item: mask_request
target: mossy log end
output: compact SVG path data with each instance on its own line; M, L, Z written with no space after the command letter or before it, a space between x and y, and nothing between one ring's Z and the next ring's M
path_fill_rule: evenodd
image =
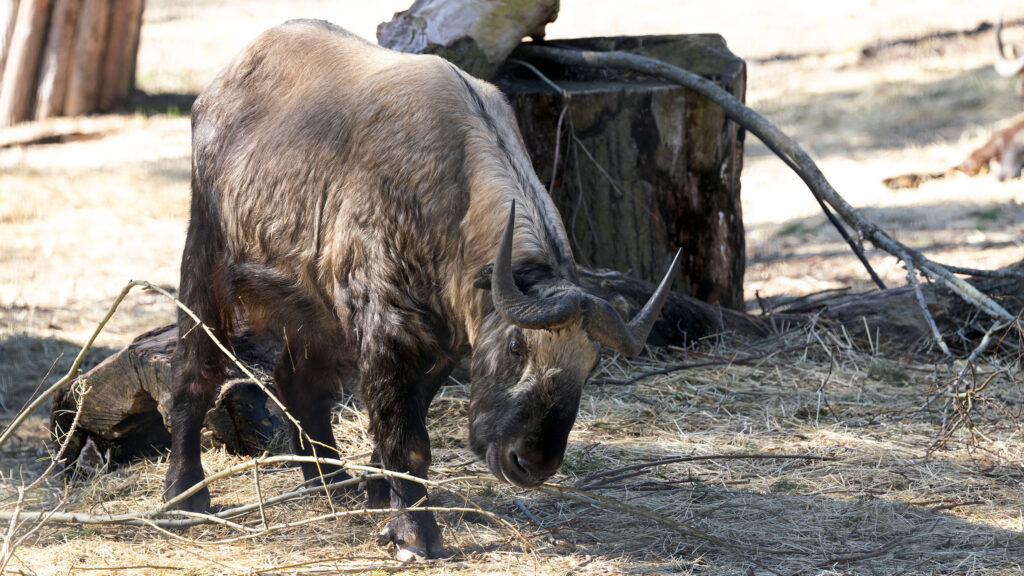
M509 97L537 174L546 185L557 167L551 194L562 215L577 259L584 265L618 270L638 279L657 282L678 247L683 250L682 277L673 288L680 293L731 309L743 308L744 236L740 198L740 173L742 168L743 130L728 120L720 106L676 84L598 69L569 67L539 61L531 63L566 92L564 97L524 66L508 62L496 82ZM618 50L656 58L708 77L742 101L745 93L746 69L743 61L730 53L720 35L698 35L597 38L554 41L554 45L593 50ZM580 147L569 135L570 119L564 117L558 164L555 168L556 131L565 104L571 114L571 126Z

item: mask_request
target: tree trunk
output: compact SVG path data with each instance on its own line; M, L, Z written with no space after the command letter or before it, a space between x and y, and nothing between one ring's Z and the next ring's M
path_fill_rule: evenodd
M46 33L46 26L50 4L48 0L22 0L19 4L13 30L11 35L2 77L0 81L0 126L10 125L26 120L30 117L41 50Z
M571 119L563 119L563 134L573 127L580 144L578 148L570 137L564 137L559 147L559 166L551 193L563 217L577 258L583 265L617 269L639 279L658 281L676 248L683 248L682 281L674 285L677 291L726 308L743 308L744 241L740 197L743 131L727 120L719 107L677 85L655 80L639 80L602 70L568 68L535 61L537 67L567 93ZM704 75L742 99L745 92L745 64L729 52L722 37L715 35L691 35L558 40L559 44L594 50L618 50L653 57ZM556 131L565 99L526 68L509 63L497 83L509 95L537 173L547 185L555 163Z
M2 79L6 60L17 17L19 5L19 0L0 0L0 79Z
M49 32L43 55L36 98L35 119L39 120L62 115L67 91L69 65L75 40L75 30L78 19L80 0L57 0L52 13Z
M64 109L65 115L78 115L88 113L97 109L102 78L103 63L110 17L111 0L82 0L77 26L77 30Z
M109 111L128 98L134 83L134 65L140 30L138 23L143 7L143 0L114 0L110 18L107 47L103 65L103 79L99 95L98 107L100 111Z

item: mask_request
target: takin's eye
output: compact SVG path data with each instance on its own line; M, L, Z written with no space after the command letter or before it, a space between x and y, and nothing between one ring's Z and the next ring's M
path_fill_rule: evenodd
M508 347L509 352L513 357L517 358L521 358L526 352L526 347L524 343L517 338L513 337L509 342Z

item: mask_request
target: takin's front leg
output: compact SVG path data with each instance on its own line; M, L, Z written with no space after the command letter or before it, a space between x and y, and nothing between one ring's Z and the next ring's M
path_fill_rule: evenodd
M413 354L403 357L399 344L382 340L377 342L372 352L362 354L361 389L369 420L369 429L375 445L375 458L385 470L413 475L425 479L431 460L430 444L425 422L426 407L436 388L436 382L444 381L433 362L427 363ZM378 537L381 544L394 542L396 559L401 561L446 557L440 529L432 512L416 511L397 514L390 519ZM410 480L391 478L387 481L372 481L366 486L370 507L399 509L426 505L427 490L423 484Z

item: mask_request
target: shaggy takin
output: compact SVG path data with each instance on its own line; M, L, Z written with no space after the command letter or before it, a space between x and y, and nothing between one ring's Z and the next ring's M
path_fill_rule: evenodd
M676 264L639 315L626 324L608 302L581 291L566 234L553 204L533 172L510 109L499 92L437 57L402 54L379 48L323 21L291 21L262 34L228 65L194 103L191 216L181 266L180 299L224 338L238 315L281 334L287 345L273 373L283 402L300 423L303 435L292 429L295 453L336 456L329 409L342 380L354 384L367 413L375 460L385 469L425 477L432 458L425 418L428 405L460 357L472 352L469 445L498 478L527 488L541 483L560 467L585 381L597 363L600 342L631 356L639 352L664 301ZM181 314L171 415L172 446L164 496L171 499L203 479L200 457L200 427L224 372L224 356L188 316ZM431 512L417 511L392 516L380 537L393 542L398 559L444 555L439 528ZM427 496L423 484L394 478L367 483L369 506L407 508ZM181 501L181 508L198 511L209 507L209 492L204 489ZM339 470L302 464L306 480Z

